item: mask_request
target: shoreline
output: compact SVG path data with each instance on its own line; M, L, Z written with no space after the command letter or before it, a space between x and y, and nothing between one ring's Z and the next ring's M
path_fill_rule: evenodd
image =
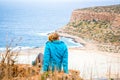
M61 31L61 28L60 30L56 31L61 37L64 37L72 39L75 43L80 43L80 44L84 46L82 47L77 47L81 49L91 50L100 51L96 48L98 47L94 44L96 43L88 42L87 42L81 38L80 37L71 35L67 33L63 33L65 32ZM76 48L75 46L74 48Z
M68 49L79 50L84 50L82 51L86 50L92 52L90 51L94 51L98 53L103 55L110 56L119 57L120 59L120 54L119 53L107 52L98 50L97 45L96 47L95 43L91 43L87 42L81 38L76 36L71 35L67 33L65 33L61 30L63 29L60 29L56 32L62 37L64 37L72 39L74 42L79 43L84 46L80 47L73 47Z
M82 47L71 47L68 49L69 55L69 69L78 70L80 71L80 76L82 76L84 78L90 78L91 74L90 74L92 69L93 72L92 77L94 78L98 77L96 78L107 78L109 75L109 69L111 66L110 72L112 73L110 74L112 78L116 78L116 76L120 77L120 67L119 69L120 63L120 54L109 53L107 52L102 52L97 50L96 46L94 46L94 44L87 42L80 38L75 36L70 35L66 33L60 33L58 34L62 37L70 38L77 42L78 43L82 43L85 45ZM35 48L25 49L21 50L17 59L15 60L17 60L16 64L30 64L31 66L32 61L35 60L35 59L38 54L39 53L43 53L44 51L44 47L38 47L40 48ZM118 72L119 74L119 75L117 74ZM75 62L78 61L80 62Z

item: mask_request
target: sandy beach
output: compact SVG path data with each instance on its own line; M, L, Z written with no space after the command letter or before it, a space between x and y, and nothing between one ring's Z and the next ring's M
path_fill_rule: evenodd
M77 37L64 34L60 35L62 36L72 38L78 42L79 42L85 45L86 46L80 47L74 47L70 48L69 46L69 69L81 70L80 71L80 76L87 79L87 78L90 79L91 77L94 78L106 78L111 77L116 78L120 78L120 54L115 53L111 53L98 51L95 45L88 43L81 39ZM44 47L40 47L42 48L25 49L20 51L19 55L17 59L18 62L16 63L25 64L32 64L30 63L34 60L38 53L43 53L44 51Z

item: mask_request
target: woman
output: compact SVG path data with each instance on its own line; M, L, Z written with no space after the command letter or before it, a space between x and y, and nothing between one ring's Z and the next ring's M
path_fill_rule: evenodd
M53 70L61 71L62 70L62 66L63 68L64 73L68 74L68 51L67 47L64 42L59 40L59 35L56 33L51 33L48 38L50 40L46 42L45 50L44 50L43 65L43 72L45 72L49 70L55 71Z

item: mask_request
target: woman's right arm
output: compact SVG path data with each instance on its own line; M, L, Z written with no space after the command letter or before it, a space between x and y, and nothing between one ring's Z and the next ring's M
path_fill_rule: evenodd
M64 72L68 74L68 50L67 47L64 53L63 60L63 68Z

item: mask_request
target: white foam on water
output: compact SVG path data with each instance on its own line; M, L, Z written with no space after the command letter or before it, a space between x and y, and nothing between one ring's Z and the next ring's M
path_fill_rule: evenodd
M42 36L48 36L49 33L53 32L55 31L48 31L48 32L44 32L36 33L37 35Z
M7 49L5 48L0 48L0 51L5 51Z

